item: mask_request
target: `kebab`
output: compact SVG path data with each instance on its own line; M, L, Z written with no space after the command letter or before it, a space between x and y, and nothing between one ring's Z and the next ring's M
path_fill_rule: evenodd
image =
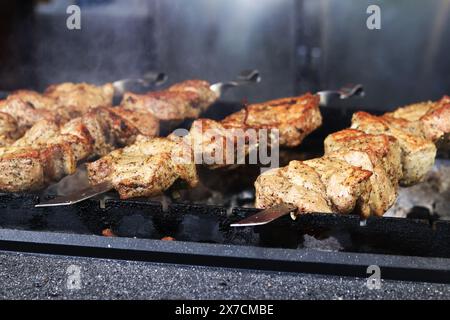
M4 146L9 145L22 135L37 122L41 120L45 120L54 121L62 124L89 111L92 108L112 106L114 88L112 84L106 84L102 86L97 86L84 83L64 83L57 85L52 85L42 94L29 90L20 90L12 93L5 99L0 102L0 119L2 125L0 135L0 145Z
M291 161L287 167L270 170L260 175L255 183L256 195L256 208L271 208L239 222L234 226L244 226L264 224L291 212L293 217L301 214L318 212L343 214L355 212L366 218L371 215L381 216L396 202L398 185L408 186L420 182L433 165L436 154L436 145L447 141L450 130L450 102L447 96L438 101L414 104L380 116L371 115L365 112L358 112L353 115L351 128L331 134L325 139L325 156L305 161Z
M176 182L183 181L189 186L194 187L198 182L195 159L220 151L224 160L231 154L236 160L238 155L232 153L239 149L233 147L239 139L245 141L245 153L258 145L259 141L252 142L247 135L247 129L264 130L277 129L279 136L273 142L280 145L290 147L298 146L307 135L320 126L322 120L319 109L319 104L332 98L345 99L355 96L363 95L362 86L357 85L351 88L345 88L338 91L322 91L314 95L308 94L300 97L286 98L250 105L220 121L216 121L209 119L201 119L194 121L188 134L182 138L173 133L166 138L159 138L149 139L145 137L138 137L137 142L131 146L113 152L99 160L87 165L90 182L92 186L70 195L56 198L36 205L38 207L69 205L79 202L112 189L116 189L122 199L134 197L151 196L159 194L166 190ZM228 166L227 160L206 164L211 168Z
M245 129L252 128L257 130L277 128L280 132L279 143L283 146L293 147L299 145L306 136L321 125L322 120L319 108L319 96L310 94L298 97L285 98L247 106L242 110L227 117L221 121L216 121L209 119L201 119L194 121L188 135L182 138L173 134L165 138L156 138L152 139L140 137L136 143L123 149L114 151L108 155L94 162L87 164L89 180L91 184L96 185L107 183L118 192L122 199L137 197L148 197L160 194L174 184L177 180L181 180L191 187L197 186L198 181L195 160L197 156L194 152L198 150L209 155L214 152L235 142L236 132L242 133L245 141ZM225 159L230 152L236 152L236 147L221 153ZM227 161L221 161L219 166L227 166ZM210 163L211 168L218 167L217 163ZM193 145L201 147L192 150ZM189 155L187 159L182 159L185 155ZM212 140L212 135L217 138Z
M140 79L124 79L102 85L96 85L85 83L72 83L68 82L49 86L42 94L31 90L19 90L12 93L5 99L0 101L0 146L5 146L10 145L35 124L41 120L46 120L53 121L62 125L74 118L79 117L93 109L100 107L112 107L114 96L122 96L125 91L126 85L137 82L147 87L153 84L159 85L167 79L163 73L153 73L146 75Z
M0 149L0 160L3 173L0 177L0 190L10 192L40 189L48 184L59 180L66 175L72 174L76 169L76 164L86 160L105 155L115 149L133 143L138 135L153 137L158 135L160 119L154 116L154 111L150 105L140 106L135 106L129 102L118 107L99 107L88 112L82 116L72 120L61 126L57 121L44 119L38 122L11 146ZM205 110L219 95L211 89L205 90L211 86L206 82L198 80L191 80L175 85L176 89L168 88L172 92L176 92L185 99L184 103L191 108ZM166 105L174 110L183 99L170 100L171 104ZM192 112L186 108L183 115L177 115L177 119L192 116ZM255 80L241 81L241 84L248 83ZM66 156L61 158L63 148ZM189 95L183 95L184 91Z

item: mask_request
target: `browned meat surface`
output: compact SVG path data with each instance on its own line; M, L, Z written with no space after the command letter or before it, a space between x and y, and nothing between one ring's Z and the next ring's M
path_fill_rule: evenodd
M319 108L319 96L308 93L302 96L296 97L278 99L258 104L253 104L248 106L242 110L225 118L221 123L226 129L246 129L250 128L255 129L279 129L280 145L290 147L294 147L300 145L303 139L322 124L322 119Z
M270 101L266 103L248 106L245 111L241 111L228 117L222 121L216 121L208 119L201 119L194 121L188 136L181 138L173 134L166 138L161 138L138 142L121 150L116 150L100 160L88 165L88 172L92 185L105 181L111 181L122 198L127 198L139 196L150 196L159 194L167 189L178 179L185 180L191 186L196 184L195 163L201 163L207 166L215 168L231 164L241 164L236 159L245 160L246 152L240 155L234 154L238 148L233 147L240 141L246 146L246 151L259 144L256 139L253 144L249 143L250 138L244 130L253 129L255 133L262 129L280 129L280 141L283 146L296 146L301 143L304 137L319 126L322 119L318 108L319 101L318 97L308 94L304 96ZM178 167L174 163L174 155L182 153L188 157Z
M0 101L0 112L10 115L14 120L16 124L16 128L13 132L9 125L7 134L0 133L0 146L10 145L36 123L42 120L54 121L62 124L73 118L78 117L87 112L92 108L103 106L108 107L112 105L112 101L114 90L111 84L106 84L102 86L96 86L84 83L77 84L71 83L62 83L64 84L54 85L49 87L44 94L29 90L19 90L12 93L4 100Z
M172 86L165 90L156 92L150 92L146 94L136 94L128 92L125 93L121 104L124 108L134 110L136 109L150 112L160 120L169 121L181 121L190 118L196 118L212 104L216 101L218 97L214 91L210 90L208 82L199 80L189 80Z
M129 111L121 112L120 108L111 108L104 107L93 109L82 116L74 119L62 126L54 121L44 119L38 122L11 146L0 148L0 162L4 170L0 175L0 190L9 192L39 189L51 182L59 180L66 175L74 173L76 167L76 163L92 157L102 156L117 148L133 142L138 134L144 133L154 136L158 134L158 127L155 123L156 119L150 114L139 113L139 119L134 119ZM123 113L126 117L120 117Z
M392 183L397 184L402 175L401 152L400 146L396 138L382 134L368 134L358 130L352 129L347 129L328 135L324 142L324 149L326 154L342 151L348 151L353 150L366 152L370 157L372 162L378 162L386 172Z
M309 212L323 212L346 213L353 211L365 218L371 215L381 216L395 203L398 193L398 184L411 185L421 181L427 172L432 168L436 154L436 143L446 140L450 131L450 97L445 97L439 101L420 103L404 107L381 116L376 116L363 112L358 112L353 115L352 128L331 134L325 140L325 156L303 162L293 161L287 167L271 170L261 175L256 182L256 206L262 208L269 207L281 202L295 204L298 208L298 214ZM345 168L345 164L371 174L365 178L356 171L352 172ZM332 185L332 177L339 183ZM322 188L317 187L319 181L323 183ZM315 174L310 171L313 167ZM347 180L351 177L356 179Z
M256 199L255 206L259 208L266 208L278 203L287 203L297 205L297 214L317 212L328 213L336 212L349 213L355 210L365 215L369 209L365 205L371 187L369 180L372 172L350 165L344 161L326 157L305 161L291 161L288 166L267 171L258 177L255 183L256 193Z
M166 138L157 138L151 139L139 137L138 141L133 145L112 152L108 155L92 163L87 164L89 179L92 184L96 184L110 180L122 199L134 197L149 197L159 194L170 187L176 180L182 180L192 187L198 183L198 179L195 165L192 158L190 161L177 161L178 157L183 155L183 145Z
M200 119L193 122L190 131L191 144L203 152L203 164L213 168L245 163L245 157L251 149L258 146L259 130L278 130L278 142L280 146L293 147L300 145L305 137L321 125L322 119L319 108L319 99L316 95L307 94L303 96L280 99L258 104L252 104L220 121L216 121L209 119ZM245 152L237 154L243 148L235 148L238 143L245 146ZM276 139L273 134L268 139Z
M51 145L37 149L28 147L24 148L20 147L16 147L0 148L0 190L8 192L18 192L26 190L35 190L44 187L47 183L61 179L63 176L74 173L76 168L75 158L69 145L65 144L60 144L56 145Z
M17 135L20 136L27 130L37 122L44 119L51 120L55 120L55 114L45 109L37 109L31 104L19 98L15 97L8 97L7 99L0 101L0 112L5 113L11 116L15 121L17 125Z
M61 84L53 85L47 88L44 95L55 100L56 107L63 118L68 119L80 116L86 113L90 110L99 107L108 107L112 106L114 91L113 85L109 83L101 86L97 86L85 83L63 83Z
M10 115L6 113L0 112L0 147L2 147L10 144L14 142L19 136L18 126L16 120Z
M370 134L385 134L396 138L399 143L402 153L401 157L402 161L403 173L399 183L406 186L414 184L422 180L426 173L432 168L436 154L436 147L432 141L425 138L419 129L419 126L411 126L409 121L386 116L374 116L364 112L358 112L353 115L352 122L352 128L360 130Z

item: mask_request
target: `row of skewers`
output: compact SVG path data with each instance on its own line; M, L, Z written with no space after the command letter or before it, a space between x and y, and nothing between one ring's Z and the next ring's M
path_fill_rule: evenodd
M4 192L21 192L41 189L47 185L75 172L78 164L87 162L89 181L94 186L102 185L103 192L114 188L122 199L154 196L162 193L180 180L194 188L198 182L196 158L203 157L198 152L211 154L220 150L223 157L237 159L236 148L226 148L241 138L245 145L246 154L260 142L246 136L249 128L257 131L275 129L280 133L272 143L285 147L297 147L305 137L320 126L322 122L319 105L324 96L320 93L280 99L249 105L220 121L197 118L221 96L216 86L200 80L189 80L172 86L165 90L143 94L125 93L119 106L112 108L113 87L109 84L98 86L83 84L63 84L50 87L44 94L19 90L0 103L0 190ZM332 134L325 141L325 156L305 161L291 161L287 167L269 170L256 179L256 208L272 208L280 204L285 205L273 217L292 212L296 215L315 212L344 213L356 212L362 216L381 215L395 202L399 185L411 185L420 181L433 165L438 145L447 142L450 131L450 98L444 97L440 101L415 104L381 116L360 112L354 113L351 128ZM196 119L185 137L172 134L166 137L158 137L160 124L164 121L180 121L187 118ZM223 159L220 163L203 164L212 169L230 165ZM64 204L63 199L55 199L44 205ZM176 159L187 154L189 159L181 162Z

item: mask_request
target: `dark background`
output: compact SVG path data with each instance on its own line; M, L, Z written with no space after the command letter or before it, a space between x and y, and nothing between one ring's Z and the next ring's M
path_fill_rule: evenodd
M43 90L48 84L64 81L85 81L99 83L142 74L149 70L165 71L172 82L192 78L203 78L214 82L233 78L241 69L258 68L264 77L260 85L227 93L226 99L247 99L256 101L301 93L308 90L333 89L349 83L363 83L367 92L366 99L357 102L360 106L371 108L390 108L418 100L435 99L450 91L450 0L398 0L394 1L330 0L144 0L15 1L0 2L0 90L12 90L25 87ZM66 7L74 3L81 7L81 30L68 30L66 26ZM366 26L367 8L372 3L381 7L381 30L369 30Z

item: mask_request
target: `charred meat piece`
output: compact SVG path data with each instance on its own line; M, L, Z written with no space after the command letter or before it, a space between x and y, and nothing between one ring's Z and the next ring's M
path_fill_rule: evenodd
M49 87L44 94L29 90L19 90L12 93L4 100L0 101L0 112L10 115L16 121L16 128L14 132L10 130L8 135L0 134L0 145L4 146L9 145L21 136L36 123L42 120L54 121L59 124L63 124L73 118L78 117L87 112L92 108L103 106L108 107L112 105L112 101L114 90L111 84L107 84L103 86L96 86L84 83L77 84L71 83L62 83L64 84L54 85Z
M384 134L396 138L399 143L402 153L401 157L402 161L403 174L400 183L405 186L414 184L422 180L427 172L432 168L436 154L436 147L432 141L425 138L420 130L418 125L411 126L409 121L386 116L374 116L364 112L358 112L353 115L352 122L352 128L357 129L370 134Z
M201 163L211 168L215 168L235 164L240 164L241 157L245 157L249 149L258 145L257 139L252 142L246 130L251 128L256 133L262 129L280 129L279 143L285 146L298 146L304 137L319 126L322 120L319 109L319 98L310 94L304 96L270 101L266 103L248 106L245 110L232 115L221 121L216 121L208 119L200 119L194 122L187 136L182 137L172 134L168 137L138 142L121 150L116 150L100 160L88 165L88 172L91 184L96 184L106 181L111 181L122 198L127 198L139 196L151 196L161 193L167 189L178 179L187 181L190 186L194 186L197 182L197 175L195 171L195 163ZM239 149L235 147L237 143L242 143L246 149L240 155L235 153ZM182 153L184 158L181 165L176 165L175 161Z
M304 138L321 125L322 119L319 108L319 97L309 94L303 96L280 99L258 104L252 104L220 121L216 121L209 119L200 119L193 122L190 131L191 144L198 150L202 150L204 163L211 168L215 168L245 163L245 157L252 148L258 148L260 130L265 130L269 134L267 144L273 143L275 139L280 146L293 147L300 145ZM270 130L277 130L276 134ZM245 148L238 148L241 144Z
M328 135L324 142L324 149L326 154L342 151L348 151L353 150L366 152L370 156L371 161L382 167L386 172L389 178L394 185L397 185L402 176L401 149L397 139L391 136L380 134L368 134L362 131L353 129L345 129L338 132Z
M57 145L51 145L37 149L28 147L27 148L15 147L0 148L0 190L8 192L17 192L25 190L36 190L41 188L53 181L57 181L66 175L75 173L76 163L72 150L68 144L59 144Z
M44 119L51 120L56 120L55 114L45 109L37 109L31 104L19 98L15 97L8 97L7 99L0 101L0 112L5 113L9 115L16 121L17 127L17 135L20 136L27 130L37 122Z
M255 183L256 193L256 201L255 206L259 208L266 208L278 203L288 203L297 206L297 214L311 213L315 212L330 213L336 212L343 213L349 213L355 210L365 215L369 210L367 203L371 188L369 181L372 172L348 164L347 162L329 157L323 157L306 161L291 161L288 166L267 171L258 177Z
M294 147L300 145L303 139L322 124L322 119L319 108L319 104L320 98L316 95L308 94L302 96L296 97L278 99L258 104L253 104L248 106L242 110L231 115L222 120L221 123L225 129L279 129L279 142L281 146Z
M97 86L85 83L70 83L65 83L49 86L44 93L45 97L52 98L55 102L55 106L62 117L66 119L71 119L82 115L88 112L89 110L100 107L108 107L112 106L114 91L113 85L109 83L101 86Z
M0 191L15 192L27 190L34 190L44 187L49 183L57 181L67 175L75 172L77 162L83 161L89 158L104 155L117 148L133 142L141 132L140 125L147 134L158 135L158 126L154 125L156 120L151 114L139 114L139 120L133 119L129 113L125 112L127 118L119 116L121 113L119 109L105 107L91 110L81 117L74 119L62 126L52 120L42 120L38 122L11 146L0 148L0 160L2 172L0 176Z
M16 121L15 118L10 115L6 113L0 112L0 147L4 146L9 145L15 141L19 136L18 126Z
M422 127L423 133L426 138L435 142L444 139L448 140L450 132L450 97L444 96L442 99L436 102L425 102L414 104L397 109L393 112L388 113L384 115L395 118L406 120L413 123L419 123Z
M351 165L360 167L373 173L370 178L371 190L368 203L370 210L370 214L380 216L384 214L395 202L397 196L398 184L399 179L402 177L401 154L400 146L395 138L385 135L372 135L353 129L346 129L330 135L325 139L325 154L331 157L345 161Z
M198 80L189 80L172 86L165 90L156 92L152 92L145 94L136 94L128 92L125 93L122 101L121 106L127 109L137 110L142 110L150 112L160 120L169 121L180 121L191 118L196 118L212 104L218 99L217 93L211 90L209 82Z
M195 165L189 151L183 150L183 145L166 138L159 138L149 139L141 136L135 144L112 152L108 155L92 163L87 164L89 179L92 184L97 184L106 181L111 181L114 187L118 192L121 198L125 199L133 197L148 197L160 194L171 186L178 179L185 181L189 186L193 187L198 183L198 179ZM188 158L183 156L187 154Z

